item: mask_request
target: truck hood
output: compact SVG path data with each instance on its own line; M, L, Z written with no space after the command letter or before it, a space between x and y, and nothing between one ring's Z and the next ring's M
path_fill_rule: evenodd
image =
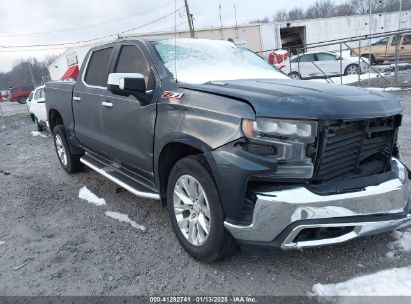
M202 84L180 84L180 87L234 98L250 104L253 108L257 116L264 117L318 119L348 119L382 117L401 113L403 109L398 98L389 94L369 89L361 89L351 86L324 84L309 81L281 79L255 79L251 80L236 80L213 82Z

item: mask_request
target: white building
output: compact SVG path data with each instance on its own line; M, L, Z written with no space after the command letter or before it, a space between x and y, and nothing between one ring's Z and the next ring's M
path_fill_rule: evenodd
M399 25L401 25L401 29L411 29L411 11L402 11L401 17L399 12L368 15L360 15L324 18L258 24L244 25L236 27L212 28L196 29L195 34L195 38L220 39L226 40L229 39L245 41L248 48L254 52L258 52L267 56L269 50L284 48L291 45L302 44L309 44L338 39L369 35L371 26L371 33L375 34L399 30ZM70 66L76 62L80 66L87 52L92 45L77 48L73 48L66 51L55 61L49 67L50 73L52 81L60 79ZM142 36L174 36L174 32L159 32L147 34L135 33L130 33L129 36L137 35ZM339 45L334 45L320 48L324 50L330 51L339 49ZM177 32L177 37L190 37L189 31Z

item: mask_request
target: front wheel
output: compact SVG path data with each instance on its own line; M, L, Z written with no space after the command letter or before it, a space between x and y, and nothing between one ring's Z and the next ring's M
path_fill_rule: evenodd
M200 261L211 262L223 259L233 253L236 246L232 237L224 227L224 213L210 169L204 157L200 156L188 156L178 161L173 168L170 175L167 190L167 206L172 225L175 233L181 245L191 256Z
M35 124L38 131L44 131L44 128L40 123L37 117L35 115L34 118L34 124Z
M53 136L55 148L59 161L61 165L68 173L72 173L81 170L84 166L80 161L81 155L72 154L67 140L65 132L62 125L57 125L53 130Z

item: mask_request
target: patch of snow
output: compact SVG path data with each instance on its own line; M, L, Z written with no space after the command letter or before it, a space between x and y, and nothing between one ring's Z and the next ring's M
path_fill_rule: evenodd
M37 137L38 136L43 137L47 137L47 135L40 133L42 132L36 131L31 131L32 136Z
M104 198L100 198L98 197L93 193L85 186L79 190L79 198L85 200L90 203L94 204L97 206L106 205L106 202Z
M348 281L335 284L314 284L312 288L312 293L309 295L318 296L411 296L411 266L406 267L389 269L377 272L373 274L358 277L348 280ZM345 299L340 299L339 303L343 303ZM336 299L329 298L330 302ZM346 303L351 303L349 298Z
M279 49L279 50L274 51L275 54L280 55L288 55L288 51L283 49Z
M353 211L342 207L334 206L327 206L325 207L301 207L296 209L293 213L291 217L292 222L300 220L309 219L329 218L332 217L342 217L356 215Z
M395 240L391 242L387 245L387 246L389 250L386 254L386 257L391 258L393 258L399 255L399 253L403 252L407 252L411 251L411 228L407 228L409 229L402 230L398 230L391 233L391 237Z
M143 226L138 224L129 218L128 215L117 212L111 211L107 211L106 210L105 215L111 218L115 219L119 221L128 223L133 227L140 230L144 231L147 229Z
M0 241L0 246L6 243L5 241Z
M403 90L403 88L397 87L387 87L383 88L375 87L368 87L370 88L365 88L369 90L384 91L398 91Z
M358 75L343 75L342 78L342 84L349 84L353 83L358 82ZM360 81L374 78L381 77L376 73L369 73L371 74L365 73L360 75ZM334 77L330 77L328 81L330 83L335 82L333 83L336 84L341 84L340 76L336 76ZM319 78L321 79L309 79L308 81L327 83L327 79L323 78Z

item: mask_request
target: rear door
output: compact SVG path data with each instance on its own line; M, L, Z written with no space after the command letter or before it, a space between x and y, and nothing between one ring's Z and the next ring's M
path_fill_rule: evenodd
M403 36L402 43L400 46L400 59L410 59L411 57L411 34L408 34Z
M333 75L340 75L340 62L341 61L337 60L337 55L326 53L321 52L316 54L316 60L315 62L320 69L328 76ZM320 71L319 71L321 76L326 76Z
M382 61L386 59L386 52L388 43L390 40L391 42L390 37L384 37L371 45L371 52L376 60ZM364 53L368 54L370 52L368 51Z
M394 60L396 55L396 49L397 45L399 45L401 40L401 36L397 35L395 35L391 37L387 46L386 53L386 60Z
M315 76L316 70L318 73L318 71L315 67L312 62L315 60L314 55L315 54L304 54L292 60L292 70L294 71L298 71L302 78L305 78Z
M75 124L74 129L76 137L83 146L93 151L98 152L101 147L101 142L104 140L101 115L101 107L102 99L106 94L106 90L108 75L112 62L113 46L95 49L92 51L84 68L81 77L77 81L73 91L73 112Z
M146 51L142 45L129 42L123 44L118 47L118 55L114 67L113 72L118 73L139 73L144 75L148 93L146 102L134 96L121 96L113 94L108 91L104 98L101 108L102 114L102 132L104 137L103 141L102 150L105 156L110 158L111 160L149 180L153 179L153 154L154 132L156 113L156 100L152 99L155 90L158 90L155 83L159 83L155 78L154 67L151 61L147 56Z

